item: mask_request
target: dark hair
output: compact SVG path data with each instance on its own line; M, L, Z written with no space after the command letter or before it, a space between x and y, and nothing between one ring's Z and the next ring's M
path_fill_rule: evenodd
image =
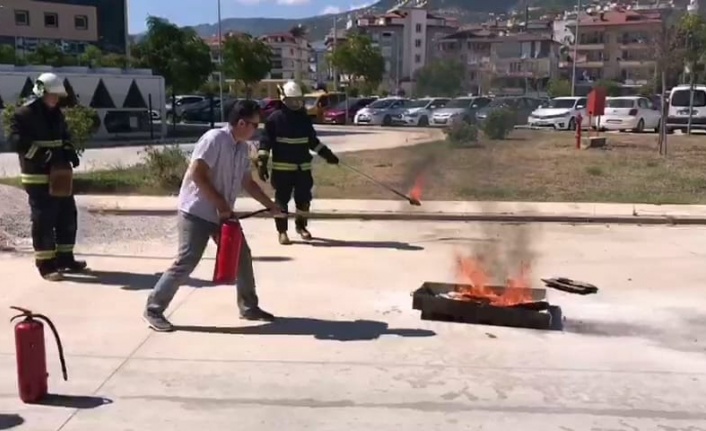
M228 116L228 122L231 126L235 126L240 120L249 120L255 115L260 113L260 106L258 102L253 100L242 100L235 103Z

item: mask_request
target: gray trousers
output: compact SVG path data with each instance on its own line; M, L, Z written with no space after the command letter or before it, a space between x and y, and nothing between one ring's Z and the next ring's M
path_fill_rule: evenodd
M180 287L188 278L199 263L208 244L209 239L213 238L216 242L220 232L220 226L215 224L185 213L180 212L178 222L179 244L178 257L172 265L161 277L154 287L147 300L147 310L151 312L164 313ZM240 254L237 284L237 303L241 312L256 308L258 305L251 251L246 241L244 240Z

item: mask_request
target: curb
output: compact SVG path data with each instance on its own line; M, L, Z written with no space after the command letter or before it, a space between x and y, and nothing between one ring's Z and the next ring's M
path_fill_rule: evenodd
M534 215L435 213L375 212L356 212L321 211L309 213L309 219L336 220L396 221L437 221L460 222L493 222L516 223L553 223L576 224L615 224L638 225L706 225L706 218L696 217L652 216L582 216L560 215ZM92 214L100 215L141 216L163 217L176 215L176 210L148 209L105 209L88 207L87 211ZM248 211L236 211L236 216L248 215ZM266 214L259 214L252 218L271 218Z

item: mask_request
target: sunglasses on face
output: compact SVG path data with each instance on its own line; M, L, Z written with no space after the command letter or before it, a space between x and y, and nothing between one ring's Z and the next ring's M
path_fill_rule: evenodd
M259 123L257 122L245 120L240 120L247 125L250 125L254 127L254 128L258 128L259 127Z

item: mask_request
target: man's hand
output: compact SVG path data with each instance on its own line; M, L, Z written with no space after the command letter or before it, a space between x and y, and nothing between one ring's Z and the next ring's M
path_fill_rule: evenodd
M275 218L286 218L287 214L275 203L273 203L271 207L269 209L271 215Z
M70 162L73 168L77 168L80 164L80 160L76 151L71 148L64 148L64 153L66 160Z
M320 156L324 158L327 162L327 163L336 165L339 164L339 158L327 147L320 151Z
M265 182L269 179L268 164L268 157L264 156L259 156L257 162L258 176L261 181Z

